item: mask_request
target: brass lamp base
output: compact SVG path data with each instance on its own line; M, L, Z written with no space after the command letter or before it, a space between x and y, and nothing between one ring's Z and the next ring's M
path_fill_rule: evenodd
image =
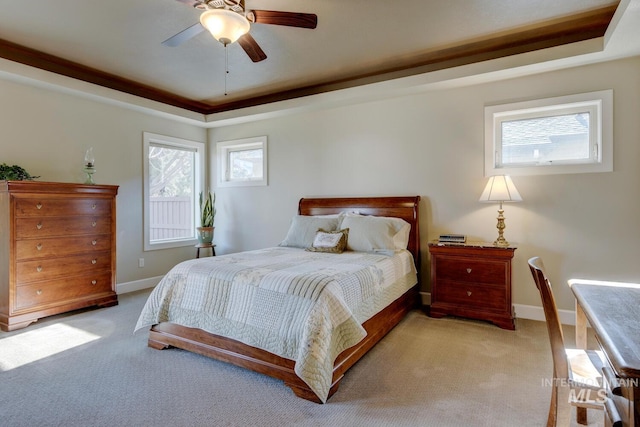
M503 233L506 227L505 222L504 211L502 207L502 202L498 211L497 224L498 234L498 238L493 242L494 246L501 247L509 247L509 242L504 238Z

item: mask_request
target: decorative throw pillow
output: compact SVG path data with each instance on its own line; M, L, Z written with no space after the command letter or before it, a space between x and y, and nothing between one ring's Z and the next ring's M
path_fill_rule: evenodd
M320 229L328 230L332 231L338 229L341 219L340 215L324 216L311 216L295 215L292 220L290 227L286 236L279 246L306 248L312 245L316 232Z
M312 245L306 249L309 251L320 252L341 253L346 249L348 238L349 230L348 228L337 231L327 231L320 229L317 231Z

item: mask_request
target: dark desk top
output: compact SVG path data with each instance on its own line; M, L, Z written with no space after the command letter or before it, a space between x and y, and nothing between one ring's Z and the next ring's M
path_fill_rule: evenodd
M577 301L583 309L603 349L617 373L620 377L635 378L640 378L640 284L633 284L580 280L572 279L569 283Z

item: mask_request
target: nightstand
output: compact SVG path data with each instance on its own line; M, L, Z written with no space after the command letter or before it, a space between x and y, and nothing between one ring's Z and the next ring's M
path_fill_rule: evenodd
M491 243L471 242L464 244L444 244L435 242L428 245L431 258L431 297L430 316L436 318L451 315L489 321L505 329L515 330L515 325L511 294L511 261L514 255L515 247L495 247Z

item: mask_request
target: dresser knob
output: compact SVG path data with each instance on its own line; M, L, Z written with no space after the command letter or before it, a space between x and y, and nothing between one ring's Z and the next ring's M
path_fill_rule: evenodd
M42 227L43 226L42 223L38 223L36 226L36 227L39 231Z
M42 248L42 245L43 244L39 243L36 245L36 248L39 252Z
M36 292L37 295L41 295L43 291L41 290L43 289L38 289Z
M92 259L91 262L92 264L96 264L97 263L97 259Z
M94 247L97 243L97 240L92 240L92 242L91 242Z
M94 203L91 208L93 209L91 210L95 210L96 208L96 204Z
M472 295L472 292L471 291L467 291L467 295L470 296Z
M36 206L36 207L39 211L42 207L42 204L40 203L39 202Z
M97 222L95 221L92 222L92 227L95 227L97 224Z
M472 271L472 269L471 268L467 268L466 270L468 274L469 272L469 275Z
M97 283L97 281L96 280L92 280L91 283L92 285L96 285Z
M42 271L42 267L41 266L37 266L36 268L37 272L41 272Z

